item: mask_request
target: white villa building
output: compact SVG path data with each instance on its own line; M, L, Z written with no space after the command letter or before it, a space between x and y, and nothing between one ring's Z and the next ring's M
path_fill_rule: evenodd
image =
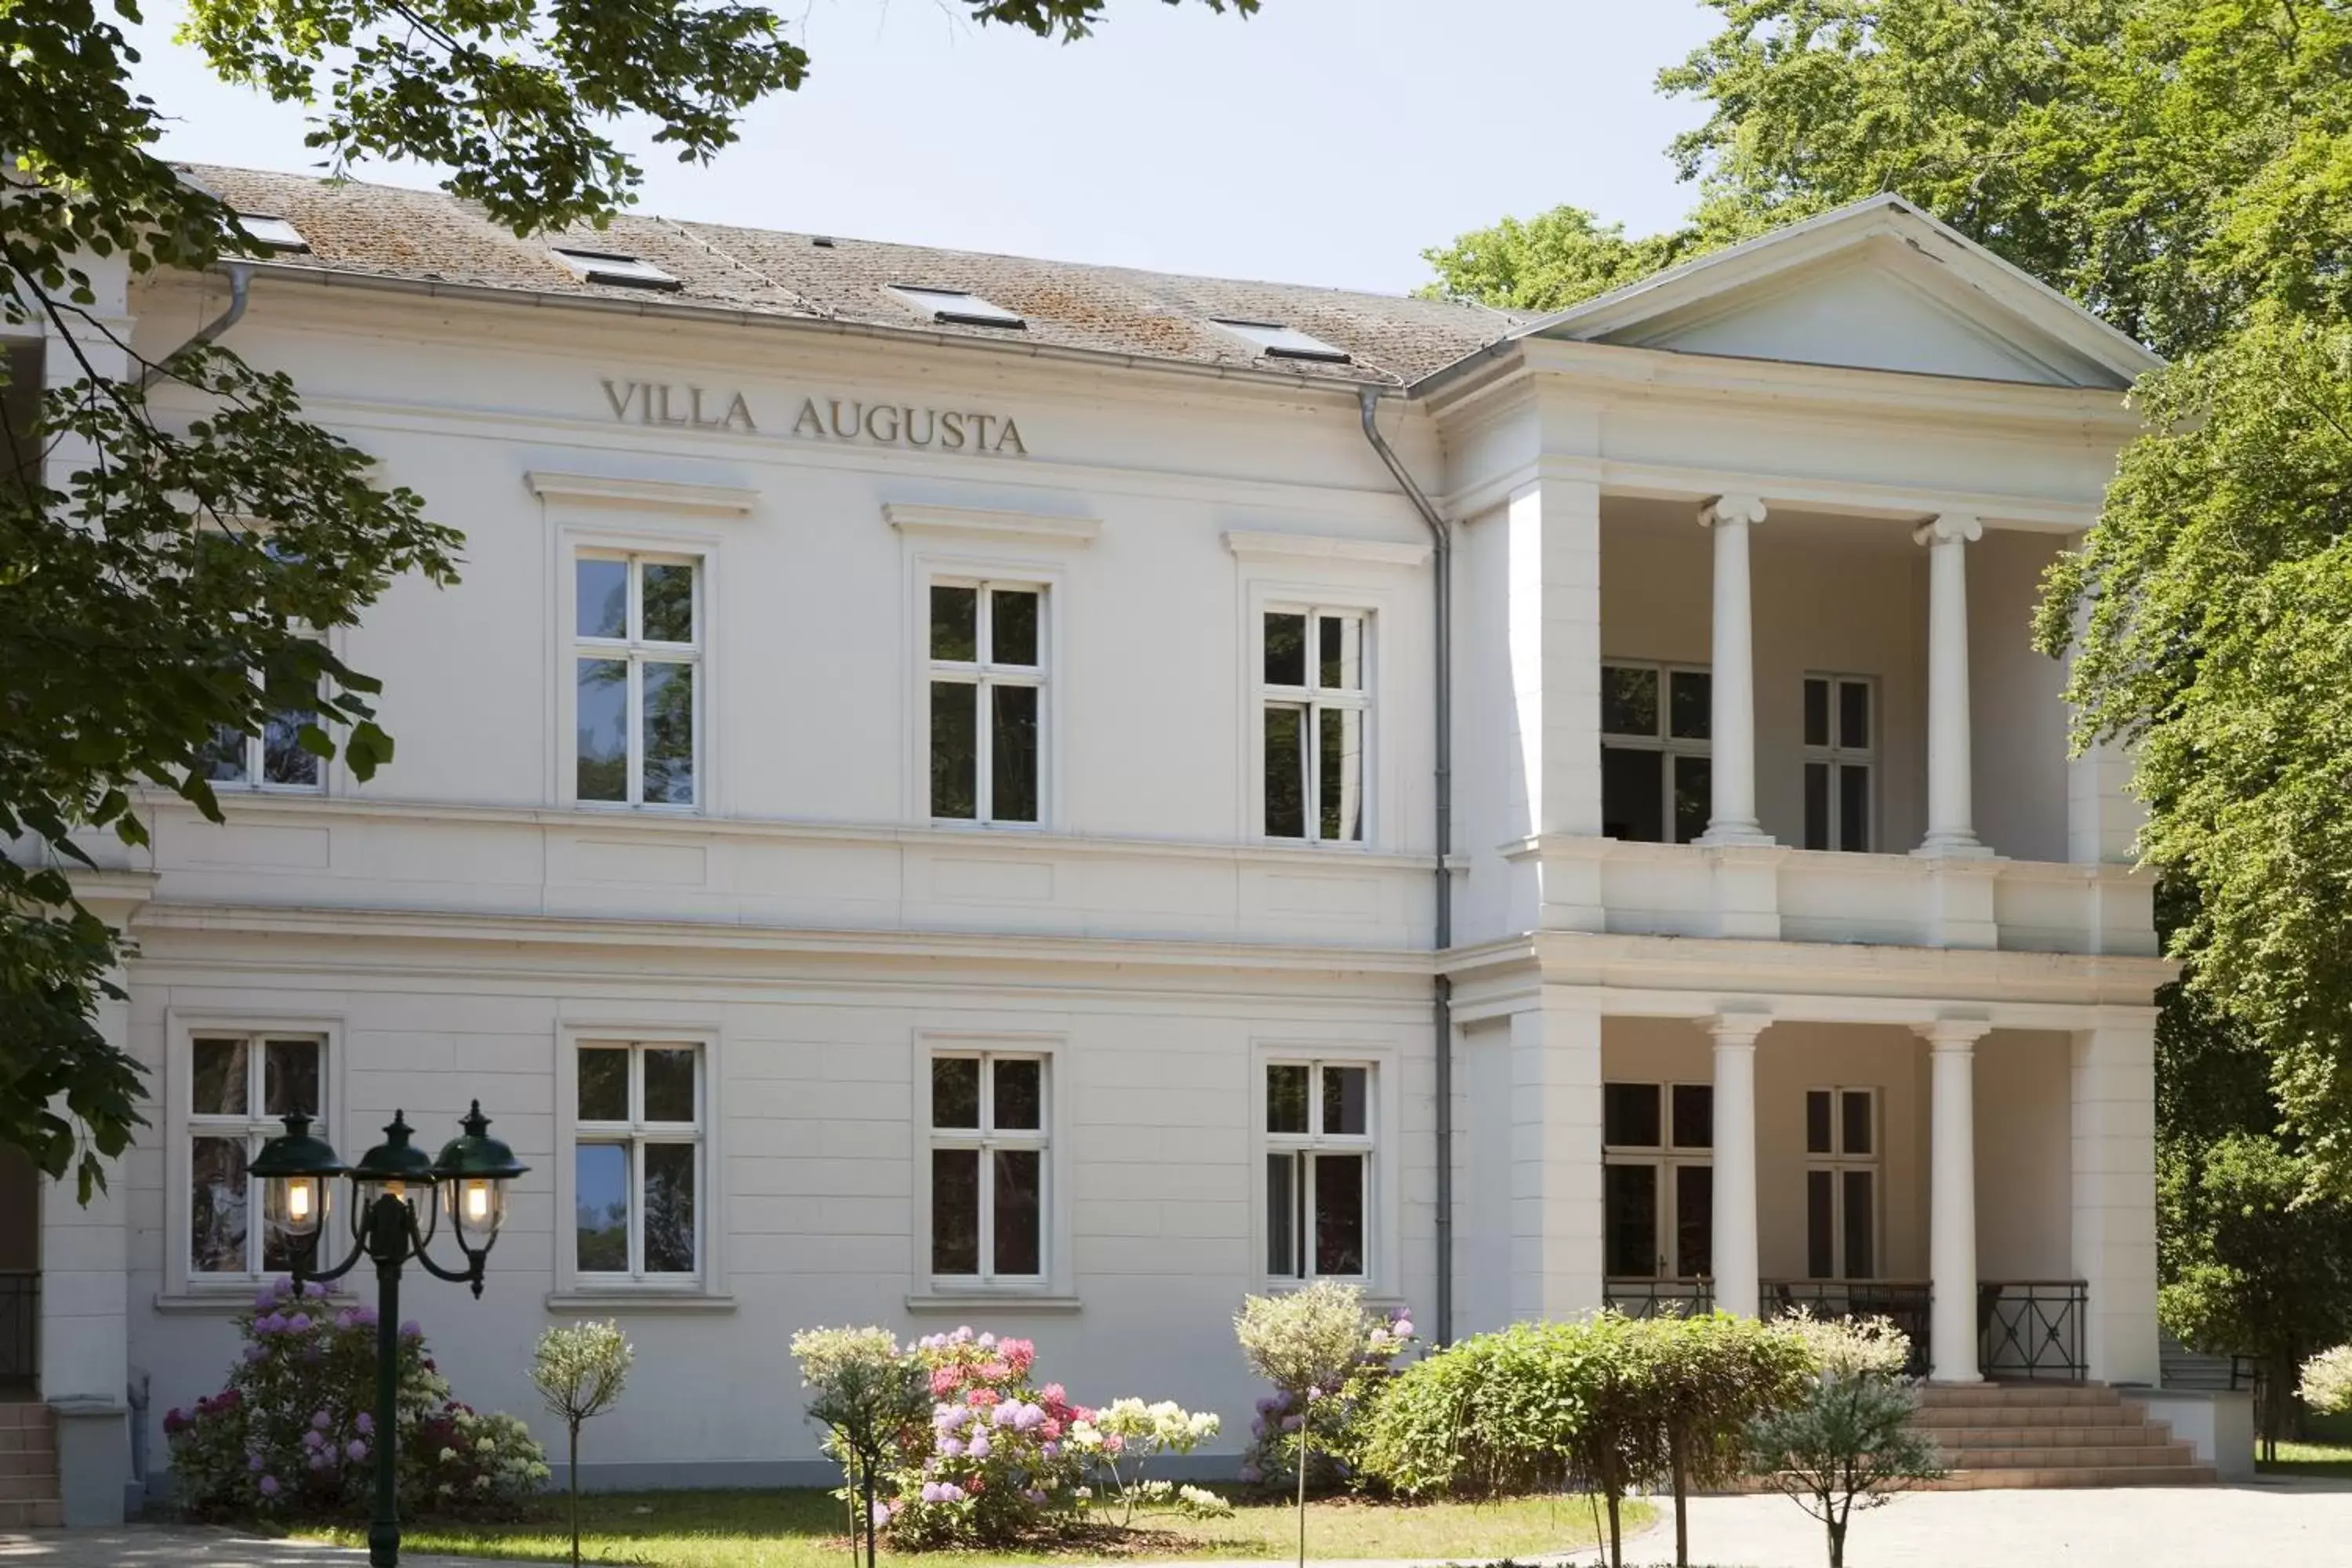
M788 1338L816 1323L1018 1332L1077 1400L1136 1394L1221 1411L1229 1467L1256 1394L1230 1329L1244 1295L1327 1274L1411 1308L1423 1340L1616 1304L1888 1311L1913 1328L1937 1382L2012 1374L2148 1385L2159 1377L2152 1151L2153 994L2165 980L2120 757L2069 758L2062 668L2028 646L2041 574L2094 520L2148 353L1900 199L1853 205L1538 321L1456 305L625 217L600 234L521 240L445 195L197 168L274 248L253 265L124 285L106 308L156 358L233 310L223 343L295 377L307 406L467 536L460 586L402 582L335 646L383 682L397 758L366 784L281 742L223 752L224 826L153 798L154 849L83 884L138 946L106 1025L152 1069L152 1122L98 1202L12 1173L13 1373L58 1411L68 1516L99 1519L165 1469L162 1415L222 1384L240 1310L272 1267L244 1161L299 1106L352 1159L399 1108L435 1147L476 1098L528 1165L480 1300L412 1271L404 1297L462 1398L541 1419L525 1369L551 1322L618 1317L638 1352L629 1393L590 1447L601 1484L761 1481L817 1473ZM72 356L29 339L11 363L67 381Z

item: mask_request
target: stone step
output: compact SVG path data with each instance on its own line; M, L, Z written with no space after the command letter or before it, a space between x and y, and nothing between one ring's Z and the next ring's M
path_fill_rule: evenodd
M51 1415L47 1405L32 1400L0 1400L0 1430L17 1428L37 1428L45 1432L51 1428Z
M1973 1451L1979 1448L2159 1447L2171 1439L2163 1423L2140 1422L2136 1424L2102 1426L1932 1426L1923 1423L1916 1426L1948 1451Z
M1927 1409L1968 1408L2005 1405L2020 1406L2111 1406L2122 1402L2118 1390L2103 1384L2042 1384L2022 1382L1958 1385L1929 1385L1919 1391L1922 1406Z
M46 1426L38 1427L0 1427L0 1464L5 1464L12 1456L26 1453L50 1454L54 1452L54 1428Z
M2192 1447L2187 1441L2174 1440L2154 1445L2064 1447L2026 1447L1945 1450L1944 1462L1961 1473L2061 1469L2174 1468L2196 1464Z
M58 1476L52 1472L45 1474L0 1475L0 1502L34 1502L57 1500L59 1496Z
M2137 1401L2109 1405L2037 1405L1922 1406L1912 1423L1916 1426L1938 1430L1951 1429L2029 1427L2037 1428L2129 1427L2147 1422L2146 1406Z
M2211 1485L2219 1480L2214 1466L2183 1463L2179 1464L2091 1467L2058 1466L2021 1468L1980 1468L1951 1471L1941 1480L1922 1484L1916 1489L1944 1491L1984 1489Z

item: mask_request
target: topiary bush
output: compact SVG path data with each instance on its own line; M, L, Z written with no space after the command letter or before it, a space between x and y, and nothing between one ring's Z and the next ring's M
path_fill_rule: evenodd
M1896 1489L1945 1474L1941 1455L1932 1438L1912 1425L1918 1399L1902 1370L1908 1361L1909 1340L1887 1320L1816 1321L1805 1317L1773 1326L1802 1350L1814 1369L1799 1401L1754 1421L1748 1433L1748 1466L1824 1526L1829 1568L1843 1568L1852 1513L1884 1504Z
M1307 1440L1307 1489L1325 1492L1357 1484L1362 1476L1363 1419L1414 1342L1414 1324L1403 1308L1382 1315L1365 1309L1359 1288L1323 1279L1299 1290L1247 1299L1235 1321L1237 1338L1254 1372L1275 1386L1273 1394L1259 1400L1240 1476L1246 1482L1288 1492L1298 1484L1301 1432Z
M372 1499L374 1474L377 1321L373 1309L329 1299L316 1285L300 1289L283 1278L259 1291L253 1307L236 1319L244 1342L223 1391L163 1417L177 1497L187 1512L205 1518L325 1516L364 1511ZM499 1512L509 1510L549 1479L543 1455L523 1424L509 1415L483 1415L453 1400L415 1323L401 1326L398 1352L399 1484L403 1505L415 1511Z

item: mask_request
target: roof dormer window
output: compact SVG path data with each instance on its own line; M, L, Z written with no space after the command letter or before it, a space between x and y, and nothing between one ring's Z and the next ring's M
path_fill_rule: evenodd
M556 247L550 253L583 280L594 283L674 291L683 287L679 279L651 262L628 255Z
M310 247L306 238L292 223L281 217L254 214L236 214L236 222L246 236L270 250L292 253L308 253Z
M934 322L1022 330L1028 325L1022 315L966 291L895 284L887 286L888 292Z
M1265 357L1339 363L1351 363L1349 353L1303 331L1283 324L1213 318L1213 324L1253 344Z

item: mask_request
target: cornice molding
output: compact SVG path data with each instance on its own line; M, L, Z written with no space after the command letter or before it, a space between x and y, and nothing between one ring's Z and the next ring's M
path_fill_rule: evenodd
M882 509L886 522L905 535L972 538L1060 547L1082 548L1093 543L1104 526L1099 520L924 504L887 503Z
M1307 559L1410 568L1426 564L1433 551L1429 543L1408 543L1281 532L1230 531L1223 535L1228 552L1244 561Z
M541 499L596 505L617 506L639 510L740 516L749 516L757 507L761 492L751 489L708 484L531 469L523 476L527 486Z

